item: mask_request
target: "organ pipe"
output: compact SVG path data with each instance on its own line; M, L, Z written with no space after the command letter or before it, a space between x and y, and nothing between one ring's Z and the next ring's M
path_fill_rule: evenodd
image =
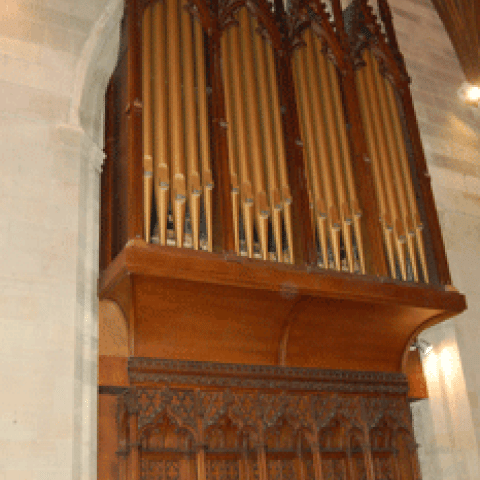
M152 112L152 87L151 83L152 73L152 44L151 40L152 30L152 13L150 8L145 13L142 29L142 45L143 51L142 64L142 83L144 103L144 107L142 111L143 119L143 143L144 155L143 160L144 182L144 222L145 240L150 243L152 198L153 192L153 145Z
M142 75L143 101L144 198L144 212L146 239L150 241L152 207L151 200L153 191L156 202L157 241L161 245L174 244L181 247L188 245L197 250L201 248L212 252L212 192L213 185L210 163L210 142L208 124L208 108L206 74L204 54L203 30L199 22L177 0L167 0L163 2L157 2L145 9L142 28L143 34L143 71ZM202 239L202 196L204 205L205 225ZM174 223L173 236L169 234L168 227L170 218ZM187 204L191 229L186 227Z
M278 261L282 261L282 242L281 219L281 209L282 207L278 182L277 167L275 163L275 146L274 127L270 102L271 95L269 89L269 71L267 74L267 65L265 48L263 39L258 34L255 35L256 67L258 74L258 82L260 103L263 115L263 120L262 124L265 138L265 153L269 190L270 204L273 208L273 227L275 243L278 247ZM253 27L258 29L258 24L254 20Z
M213 181L211 165L211 139L205 30L199 17L194 16L187 0L156 1L145 8L142 25L143 167L144 227L146 242L213 251ZM252 15L250 7L240 6L233 15L235 19L219 34L227 145L235 253L253 258L290 262L293 258L292 197L289 184L284 129L274 47L268 30L259 16ZM292 54L293 86L298 110L300 135L297 144L302 147L310 206L308 212L318 246L318 265L323 268L366 274L361 204L356 190L360 184L356 175L344 104L339 70L329 56L323 40L308 25L300 35L302 40ZM366 48L362 55L364 65L355 72L355 83L368 153L367 161L371 161L387 261L392 278L429 282L422 223L413 182L401 113L394 86L383 74L376 56Z
M269 80L269 92L273 113L275 137L276 157L278 160L278 167L284 215L285 226L288 245L290 252L290 258L294 259L293 244L293 233L291 208L292 200L288 178L285 151L285 144L281 116L279 100L279 92L274 57L273 48L271 44L267 42L264 45L267 57Z
M418 211L406 147L406 141L402 127L394 90L390 81L382 74L378 61L369 50L363 52L364 67L357 71L356 78L365 129L374 168L378 200L384 226L385 243L392 277L396 278L396 264L400 265L401 279L407 280L407 264L411 269L411 275L417 283L420 279L420 270L417 263L420 262L423 279L429 281L422 231L422 225Z
M245 82L244 86L248 120L247 124L250 150L249 153L251 157L252 161L253 182L255 190L255 205L257 225L259 231L261 254L264 259L267 259L268 251L268 225L269 209L266 197L263 162L263 156L260 133L260 120L258 88L254 69L255 67L255 60L252 42L253 38L253 34L251 26L251 20L246 8L242 8L239 13L241 41L242 45L242 69L245 74Z
M265 260L272 259L280 262L291 261L293 239L291 212L291 197L287 174L284 140L275 65L272 47L257 20L251 17L247 9L242 7L236 16L238 22L227 29L220 40L223 60L222 70L225 87L225 102L228 130L227 134L230 176L231 180L236 249L243 254L239 238L240 209L243 215L241 219L245 233L246 255L251 258L259 256ZM259 244L255 245L254 228L258 231ZM269 225L272 225L272 235L269 239ZM284 229L286 233L286 246L283 237ZM283 255L286 248L289 254Z
M237 255L240 255L240 235L239 231L240 211L240 201L239 197L240 193L238 167L238 147L237 143L238 135L238 128L236 124L236 118L234 114L234 107L233 105L234 99L231 58L228 54L229 48L228 44L229 42L230 33L225 33L221 39L221 48L224 55L224 65L223 72L226 116L228 120L227 139L229 167L230 174L234 229L235 247Z
M316 91L322 84L322 101L324 108L326 130L329 142L331 158L333 166L333 175L338 197L337 203L341 218L343 234L343 238L346 246L346 252L350 271L354 272L354 260L351 225L352 225L352 218L351 209L348 201L344 175L343 160L341 154L340 137L337 123L335 117L335 111L331 94L330 81L328 69L328 62L323 53L319 49L314 47L313 36L311 30L306 31L307 45L307 50L311 59L311 64L316 65L320 81L314 87Z
M254 243L253 232L253 208L254 202L253 195L252 182L248 160L249 154L247 150L247 141L246 116L244 98L244 92L241 57L239 30L238 26L234 26L225 33L229 35L230 43L228 52L224 53L224 57L232 55L232 75L235 98L235 109L236 123L238 129L239 164L241 188L241 196L247 251L248 257L253 258Z
M199 153L197 140L198 136L197 127L197 111L195 89L194 66L192 20L191 15L186 9L182 9L181 17L182 25L182 50L185 111L185 140L188 169L188 190L192 230L193 249L199 250L200 203L201 185L199 166Z
M157 212L159 229L159 241L160 245L167 245L167 225L168 203L170 184L170 178L168 129L166 121L167 117L167 84L165 80L167 63L165 46L166 44L166 34L165 5L160 2L154 4L153 11L154 20L153 25L153 52L154 74L153 80L154 86L154 111L153 115L154 123L154 167L155 189L157 204Z
M402 221L397 189L395 187L395 178L392 170L391 159L391 154L387 140L384 126L381 115L381 109L376 88L374 76L367 53L364 57L367 66L365 71L367 99L370 103L372 107L373 119L377 136L381 158L382 171L388 194L387 198L393 223L392 227L393 229L394 243L401 272L402 279L406 280L406 269L405 228Z
M204 191L204 196L206 223L206 229L207 243L206 248L210 253L213 249L213 230L212 207L212 190L214 186L211 169L210 146L210 141L208 117L208 108L206 79L204 37L203 30L199 20L195 18L194 23L195 53L196 63L196 84L198 99L200 144L200 148L202 163L202 183Z
M177 246L183 247L186 191L184 147L184 136L182 90L181 51L179 8L179 0L166 0L167 10L168 29L167 42L169 58L168 57L169 79L169 113L171 152L172 178L172 205L174 216L176 239Z
M380 159L375 132L375 127L371 110L371 106L367 100L365 81L365 73L362 69L357 72L356 79L360 102L366 133L366 137L370 156L369 160L372 162L380 214L380 220L382 224L391 276L395 277L396 273L395 258L393 247L393 234L392 221L389 209L387 208L386 189L381 171L380 163Z
M353 173L351 152L348 137L343 105L341 97L341 91L337 72L332 62L328 62L328 66L333 93L334 107L335 113L337 117L337 124L339 129L340 141L343 156L349 195L350 195L353 214L354 227L358 248L361 273L366 274L365 258L362 235L361 220L361 210L356 191L354 173Z
M347 136L346 125L339 82L334 67L326 57L320 42L309 28L303 33L305 45L294 52L295 67L294 71L297 99L300 111L302 139L305 145L305 154L310 173L311 195L315 200L318 236L322 258L326 260L331 245L335 269L365 272L365 264L361 226L361 215L351 162L350 147ZM345 260L342 259L342 244L345 249ZM323 261L323 267L329 268L329 261ZM357 246L357 254L354 250L354 238ZM359 266L356 260L358 252Z

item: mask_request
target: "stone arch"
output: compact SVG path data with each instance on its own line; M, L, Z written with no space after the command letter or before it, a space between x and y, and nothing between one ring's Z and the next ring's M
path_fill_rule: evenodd
M83 46L75 68L75 76L71 102L68 119L68 123L74 126L82 127L95 143L102 145L103 141L104 95L110 78L116 65L120 38L120 25L123 13L124 0L109 0L103 11L93 26Z

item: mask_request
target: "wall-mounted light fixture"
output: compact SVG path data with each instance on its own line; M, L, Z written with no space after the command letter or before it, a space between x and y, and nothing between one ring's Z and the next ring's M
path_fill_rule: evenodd
M418 349L424 356L428 356L431 351L433 350L433 346L428 342L422 339L417 339L410 347L410 351L414 351Z
M480 86L478 85L472 84L468 82L464 82L458 91L458 95L461 100L468 105L478 107L480 102Z

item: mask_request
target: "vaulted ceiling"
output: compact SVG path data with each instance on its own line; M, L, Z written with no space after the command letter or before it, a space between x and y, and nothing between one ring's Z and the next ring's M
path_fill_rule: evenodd
M447 32L457 53L460 63L468 81L472 83L480 84L480 0L432 0L445 26Z

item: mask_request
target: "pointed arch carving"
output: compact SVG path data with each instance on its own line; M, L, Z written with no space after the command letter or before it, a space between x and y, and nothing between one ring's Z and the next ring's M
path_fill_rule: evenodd
M404 472L400 480L417 480L413 473L417 470L416 454L405 391L385 393L383 387L387 377L379 379L376 386L372 372L348 372L348 381L335 383L333 379L341 372L323 371L324 380L312 380L308 385L300 383L291 368L243 366L237 371L232 366L208 365L205 374L195 362L183 366L192 369L192 376L180 376L170 367L160 376L159 363L152 359L144 359L142 368L137 358L136 368L131 374L132 387L119 397L119 450L125 458L125 468L131 470L137 457L139 471L149 480L155 475L165 475L169 467L173 480L180 468L182 478L190 480L214 480L243 478L288 480L340 478L344 480L370 478L376 468L380 472ZM143 465L143 459L148 459L149 464Z

